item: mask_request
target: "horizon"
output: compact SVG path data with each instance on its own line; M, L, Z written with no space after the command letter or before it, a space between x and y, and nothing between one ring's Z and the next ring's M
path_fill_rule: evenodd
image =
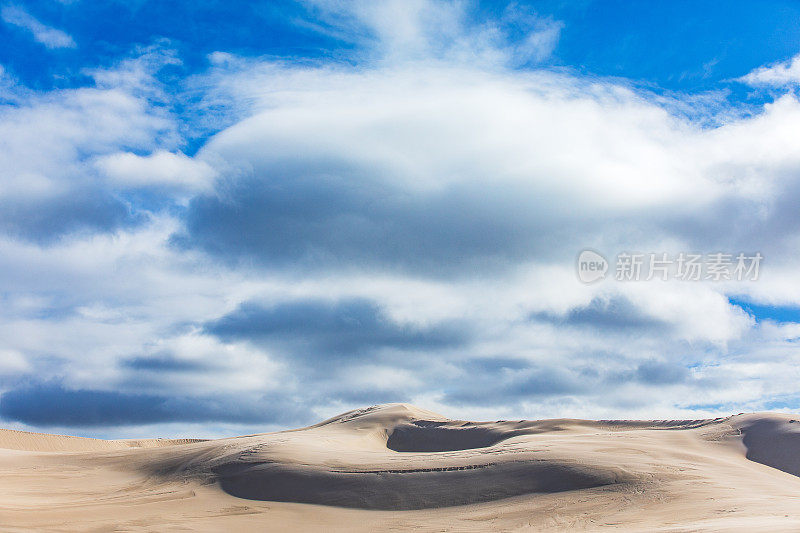
M74 438L94 440L125 441L152 440L193 440L202 441L223 440L227 438L238 438L261 434L270 434L306 430L338 421L347 415L355 414L359 416L377 410L400 406L407 408L416 420L430 420L421 415L434 415L449 422L468 422L478 424L486 424L512 422L516 423L531 422L571 421L579 422L600 423L628 422L659 423L715 422L727 420L742 416L761 415L786 415L792 413L786 413L773 411L755 412L745 412L712 418L692 419L593 419L571 418L548 418L535 420L514 418L495 420L476 420L466 421L462 419L452 419L443 414L434 412L417 405L399 402L389 402L352 409L302 427L279 429L273 431L247 435L238 435L226 437L206 437L198 434L193 437L169 435L155 436L138 436L134 435L122 436L110 439L58 433L36 432L0 427L0 431L17 431L34 435Z

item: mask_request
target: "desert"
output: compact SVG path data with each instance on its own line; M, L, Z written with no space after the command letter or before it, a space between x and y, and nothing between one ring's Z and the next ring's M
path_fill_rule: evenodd
M491 0L1 0L0 19L0 532L492 532L497 531L800 532L800 0L725 1Z
M3 531L402 531L542 531L619 529L629 531L789 531L800 529L800 423L789 415L760 413L703 420L657 421L615 421L559 420L474 422L452 420L409 404L385 404L352 411L303 429L214 440L158 439L109 441L4 430L0 433L0 474L3 480L0 515Z

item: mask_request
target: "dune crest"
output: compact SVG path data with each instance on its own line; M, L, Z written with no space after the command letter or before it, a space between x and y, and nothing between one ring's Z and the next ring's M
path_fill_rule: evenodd
M205 441L207 439L139 439L109 440L89 438L6 429L0 429L0 449L41 452L84 452L125 449L130 448L150 448Z

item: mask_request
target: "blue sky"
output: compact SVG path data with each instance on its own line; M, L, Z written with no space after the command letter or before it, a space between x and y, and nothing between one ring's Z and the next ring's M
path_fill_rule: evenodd
M760 409L797 409L800 285L796 277L800 195L800 6L795 2L657 2L283 1L270 3L45 0L0 4L0 346L0 426L91 435L230 435L301 425L365 404L404 400L462 418L693 418ZM759 280L603 282L585 285L575 277L575 256L587 247L612 257L623 251L764 254Z
M793 1L729 2L723 11L716 2L679 1L671 2L582 1L480 2L470 4L467 16L474 21L506 18L513 38L521 39L530 28L511 19L509 11L526 12L542 19L564 23L560 36L551 56L540 64L575 69L582 73L603 76L617 76L668 90L718 90L731 87L729 81L765 64L792 58L800 45L800 7ZM287 0L257 3L209 1L203 2L62 2L48 0L19 4L31 16L72 36L77 46L52 50L31 39L28 30L6 25L1 29L5 45L0 53L2 64L28 86L43 89L79 85L88 81L79 75L82 68L112 65L137 47L166 39L184 62L180 74L185 75L207 68L207 55L218 50L248 57L269 56L299 60L318 59L357 60L361 40L369 31L355 35L331 30L329 22L319 19L316 6Z
M749 314L753 316L756 321L770 320L779 323L800 323L800 308L792 306L760 305L733 297L729 299L732 304L741 308Z

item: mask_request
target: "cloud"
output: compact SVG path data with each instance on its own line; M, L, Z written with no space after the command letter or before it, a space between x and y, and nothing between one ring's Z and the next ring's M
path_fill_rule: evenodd
M797 85L800 81L800 54L788 60L757 68L738 80L749 85L754 86L783 87Z
M690 372L686 367L678 365L656 361L646 361L637 367L635 377L640 381L645 383L660 384L671 384L685 382L690 376Z
M557 254L601 234L622 239L594 223L611 211L618 226L627 218L647 221L641 206L651 206L651 216L677 207L681 213L710 199L716 184L684 163L683 152L690 150L683 133L701 135L631 92L601 84L581 88L569 77L545 74L512 76L459 67L430 70L417 68L344 73L322 70L299 73L271 71L272 79L284 78L287 85L258 95L270 110L258 113L213 137L199 156L227 168L215 194L203 194L192 201L186 217L186 231L174 240L186 248L199 248L230 262L239 258L271 266L399 269L414 274L480 272ZM579 157L563 157L559 147L568 144Z
M0 16L6 23L20 27L30 32L35 40L50 49L69 48L75 48L77 45L71 36L61 30L47 26L42 23L27 12L22 7L11 5L5 5L0 12Z
M500 365L489 371L484 370L483 379L467 378L470 386L460 386L456 383L452 383L452 389L445 393L443 401L447 403L461 406L517 404L522 401L546 397L560 397L578 394L586 394L589 390L587 377L566 369L551 367L540 367L528 364L519 369ZM467 360L466 369L472 365ZM486 366L485 361L482 366Z
M515 206L514 194L507 191L492 192L482 189L448 190L432 193L415 193L390 184L375 183L344 171L337 175L325 174L311 178L291 175L241 181L220 194L201 196L192 200L186 218L186 231L175 235L174 243L184 249L199 248L225 261L252 260L272 268L300 267L313 270L320 269L362 267L427 273L435 275L502 266L506 260L533 253L544 248L532 235L556 229L535 212L525 213L522 205Z
M762 249L781 257L793 246L792 213L788 206L798 186L797 126L800 104L790 95L766 106L762 114L730 121L714 129L672 115L651 95L611 81L595 81L549 72L490 71L459 65L345 70L258 64L235 76L256 104L253 114L210 139L198 156L220 171L215 191L194 197L185 216L185 229L172 239L183 250L201 250L227 264L259 264L269 271L364 270L420 276L479 276L511 271L529 262L567 261L587 244L600 243L613 250ZM641 228L632 238L628 227Z
M426 327L400 324L388 317L375 302L363 299L351 299L329 302L316 299L308 299L267 306L252 302L243 303L234 311L204 326L205 331L224 340L246 340L287 348L291 357L316 361L323 361L328 358L344 358L362 356L370 358L379 354L381 349L388 348L404 351L435 350L463 345L468 337L467 332L457 325L449 324Z
M202 361L178 358L170 354L160 354L150 357L135 357L122 361L123 366L137 371L152 372L196 372L208 370L214 367Z
M640 330L655 329L668 330L670 323L649 316L647 312L634 306L631 301L620 295L616 295L609 298L595 298L586 306L573 308L564 316L553 315L548 313L534 313L531 318L535 320L545 320L563 326L587 327L597 330Z
M24 355L19 352L11 350L2 350L0 353L0 376L22 375L31 370L31 366L24 356Z
M572 362L563 365L560 361L531 362L524 359L503 357L466 359L458 363L459 371L458 378L445 383L444 402L464 406L499 405L519 405L528 402L538 402L545 398L556 401L560 399L566 403L578 398L600 402L598 396L605 394L624 395L620 388L638 389L643 386L652 390L684 385L690 382L692 376L688 368L680 363L652 359L633 364L618 352L606 352L595 350L583 357L574 357Z
M112 195L87 188L82 190L77 187L67 195L55 195L49 198L39 197L34 200L6 199L0 198L0 231L35 242L48 243L67 234L103 232L112 232L120 228L129 227L141 222L144 217L133 213L128 205Z
M209 188L215 175L214 171L207 163L190 158L181 153L173 153L162 150L158 150L148 155L142 156L128 152L121 152L100 156L94 161L95 166L108 177L110 181L115 187L125 189L150 188L171 189L191 191L201 191Z
M325 24L325 30L338 38L359 45L370 60L396 63L434 59L452 62L506 63L514 65L539 62L550 56L556 46L563 23L538 17L535 13L515 5L508 8L503 17L487 19L475 10L473 4L461 1L397 0L361 0L345 3L328 0L309 0L305 2Z
M205 177L199 170L204 168L201 163L194 164L162 150L176 143L176 125L168 113L154 99L158 98L154 73L140 70L137 84L131 83L130 76L116 84L103 82L102 86L55 90L45 93L36 93L16 84L10 87L11 98L0 104L0 135L5 140L0 149L0 174L3 184L0 188L0 232L39 243L51 243L72 234L91 234L99 232L112 232L139 224L147 219L146 209L137 209L140 205L127 200L123 194L132 188L157 181L174 183L184 179L195 182ZM153 153L138 159L119 155L122 148ZM114 176L110 181L98 175L97 161ZM130 173L146 172L147 163L151 163L150 175L141 176L138 182ZM152 170L152 160L162 164L158 173ZM157 70L148 56L141 60ZM189 176L186 168L193 169L195 176Z
M65 426L80 427L138 425L179 421L190 422L274 423L303 416L286 398L272 398L267 396L259 398L224 397L188 397L127 393L116 391L67 389L56 383L42 383L5 392L0 398L0 416L7 419L42 426Z

